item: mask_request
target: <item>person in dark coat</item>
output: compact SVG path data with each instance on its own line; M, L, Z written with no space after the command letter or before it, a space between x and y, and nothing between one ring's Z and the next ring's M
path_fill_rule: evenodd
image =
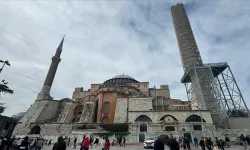
M203 150L205 150L205 140L203 136L199 143L202 149Z
M64 140L62 136L60 136L59 138L58 136L58 141L54 144L52 150L66 150L66 146L67 148L66 143Z
M22 141L20 146L18 146L18 150L29 150L29 139L27 135Z
M247 137L245 138L249 146L250 144L250 135L247 135L249 136L245 136Z
M123 137L119 136L119 146L122 146L122 138Z
M164 144L159 136L158 138L157 136L157 140L155 140L154 145L154 150L164 150Z
M179 144L176 139L171 136L170 139L169 146L170 150L179 150L180 148Z
M126 139L125 137L122 137L123 141L122 139L122 146L125 147Z
M77 138L75 136L74 143L74 149L76 149Z
M198 141L197 137L194 138L195 148L198 148Z
M210 137L208 137L206 143L205 143L208 150L212 150L213 148L213 142Z
M186 145L186 147L190 150L191 149L190 145L190 141L186 136L184 139L184 145Z

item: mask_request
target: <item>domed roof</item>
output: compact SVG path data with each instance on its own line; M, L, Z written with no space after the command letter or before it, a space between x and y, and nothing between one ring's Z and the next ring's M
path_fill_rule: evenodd
M127 75L122 74L124 75L119 75L115 76L112 78L104 82L104 84L122 84L132 83L136 83L140 82L136 80L132 77Z
M133 77L126 75L122 74L124 75L118 75L113 77L112 79L120 78L124 78L135 79Z

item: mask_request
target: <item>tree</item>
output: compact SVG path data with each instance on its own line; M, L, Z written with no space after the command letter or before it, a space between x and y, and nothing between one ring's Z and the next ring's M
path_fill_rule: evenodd
M8 94L12 94L15 92L12 90L6 85L9 83L4 81L6 80L2 80L2 83L0 83L0 93Z
M4 81L6 80L2 80L2 83L0 83L0 95L2 93L7 94L5 93L9 94L13 94L13 90L12 90L6 85L9 83ZM2 67L0 69L0 73L1 73L5 65L10 66L10 64L8 60L2 61L4 60L0 60L0 63L3 63Z

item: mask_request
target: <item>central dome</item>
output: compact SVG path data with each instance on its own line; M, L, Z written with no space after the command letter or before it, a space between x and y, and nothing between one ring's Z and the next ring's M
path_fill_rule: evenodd
M127 75L122 74L124 75L119 75L115 76L111 79L108 80L103 83L106 84L119 84L122 85L120 84L135 83L140 83L132 77Z
M112 79L121 78L122 78L135 79L133 77L126 75L122 74L124 75L118 75L113 77Z

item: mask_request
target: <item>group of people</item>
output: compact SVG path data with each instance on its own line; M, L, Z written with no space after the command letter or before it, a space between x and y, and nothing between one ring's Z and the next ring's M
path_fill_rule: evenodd
M89 138L84 135L83 137L83 141L82 141L80 150L89 150L90 147L91 149L93 144L94 146L94 150L95 150L97 146L99 143L99 138L97 137L93 140L90 139L93 139L91 136L89 141ZM108 138L104 138L104 136L100 142L102 150L109 150L110 148L110 142Z
M125 147L126 139L123 135L123 137L121 136L119 136L118 139L119 146L124 147Z
M230 147L230 139L226 135L224 140L220 138L215 137L215 144L210 137L203 137L199 140L195 137L194 139L194 143L196 150L197 148L198 150L199 144L202 150L207 150L205 149L211 150L216 149L225 150L225 147ZM172 136L170 136L170 137L165 144L171 149L169 150L180 150L180 148L191 150L190 141L187 137L179 137L178 141ZM162 139L160 138L162 137L157 137L157 139L154 143L154 150L164 150L164 144ZM239 137L240 141L244 147L244 150L248 149L246 145L249 144L250 146L249 136L244 136L243 134Z
M0 150L40 150L45 146L50 146L51 144L51 140L47 140L39 137L32 137L30 138L27 136L23 138L13 138L15 137L8 139L7 137L5 138L0 138Z
M248 145L250 146L250 135L243 136L245 135L241 134L239 138L240 142L240 143L244 148L244 150L248 149L247 148L247 144Z

